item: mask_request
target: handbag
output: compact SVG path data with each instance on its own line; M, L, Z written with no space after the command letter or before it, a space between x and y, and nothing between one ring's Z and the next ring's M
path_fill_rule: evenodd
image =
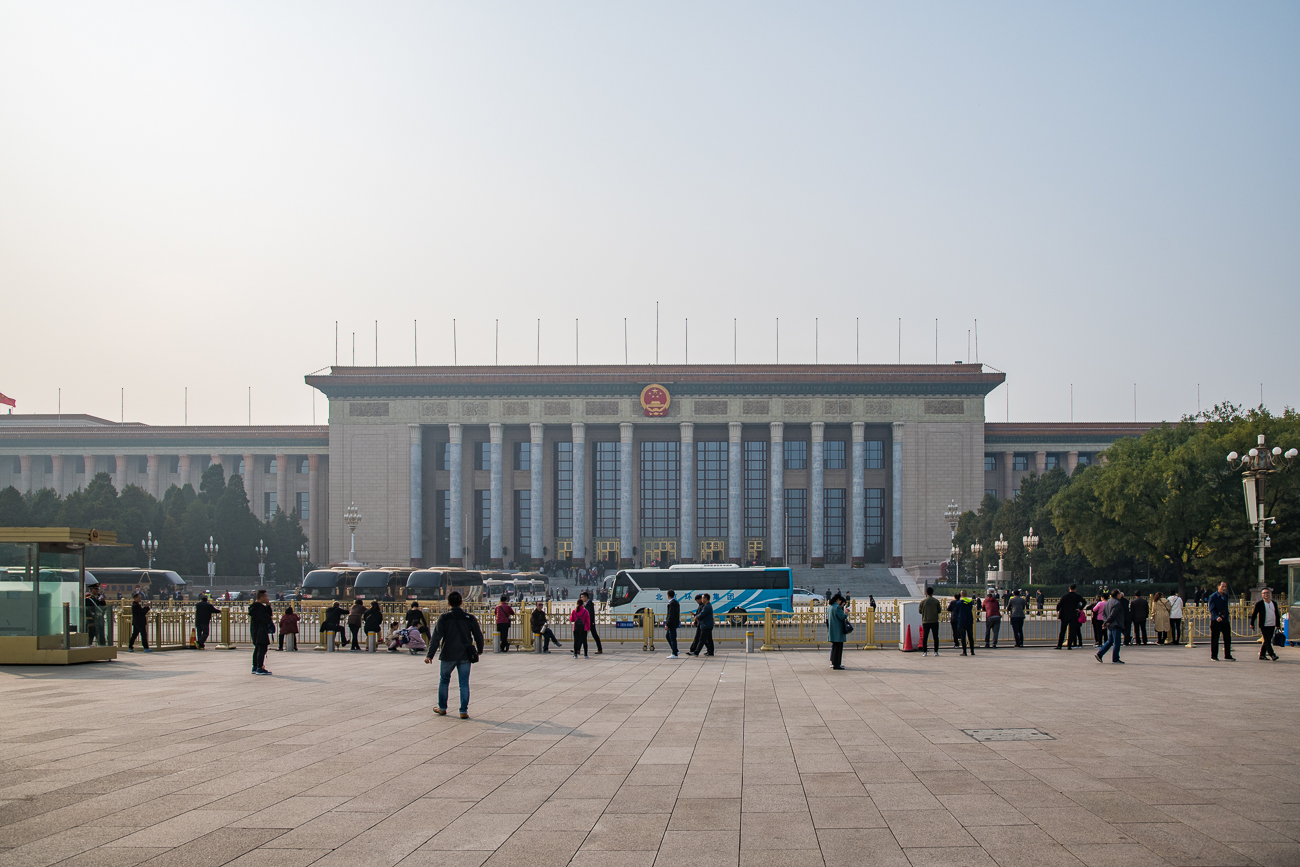
M846 620L844 624L844 631L846 635L852 633L854 630L854 626L851 622Z

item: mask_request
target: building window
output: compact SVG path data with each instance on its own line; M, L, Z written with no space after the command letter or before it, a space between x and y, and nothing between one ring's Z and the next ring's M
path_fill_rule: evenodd
M652 538L676 538L680 532L680 444L676 441L641 441L640 446L640 462L641 535L643 539Z
M110 456L105 459L105 471L111 474L116 474L118 471L116 456Z
M43 470L45 474L53 474L53 457L48 455L43 457Z
M743 463L744 533L747 538L764 538L767 534L767 514L768 442L763 440L744 442L742 446Z
M728 443L715 441L696 442L697 532L699 539L727 537L728 526Z
M451 500L449 490L435 491L435 561L440 564L447 564L451 561L450 528Z
M300 457L295 459L297 467L297 473L299 474L306 475L310 473L310 462L308 457Z
M989 496L996 498L998 497L998 493L997 489L992 489L986 488L984 492L986 497Z
M869 440L864 442L865 460L864 464L866 469L884 469L884 442L877 440Z
M274 457L266 458L266 474L278 474L278 460Z
M433 468L435 471L440 470L451 470L451 443L433 443Z
M607 539L618 538L620 533L619 519L620 505L620 442L594 442L593 447L593 462L594 468L593 483L594 493L593 500L595 508L594 519L594 537Z
M997 465L996 456L992 455L984 455L984 468L985 472L992 472L996 471Z
M573 444L569 442L557 442L556 447L555 467L556 529L556 539L571 539L573 534L572 508L573 460Z
M180 470L180 463L179 456L170 456L168 459L168 472L171 474L179 474Z
M847 490L840 488L824 489L824 564L846 564L847 507L846 502Z
M1016 454L1013 459L1013 471L1027 471L1029 468L1028 455Z
M841 440L824 441L823 457L824 463L824 469L844 469L846 466L845 447L845 442Z
M138 468L138 474L148 474L148 456L139 456L137 464ZM242 461L241 463L241 471L242 469Z
M864 555L866 562L885 563L885 496L886 492L884 488L867 488L865 500L865 544Z
M245 474L245 462L243 458L241 458L238 463L237 470L237 474L243 477Z
M276 514L277 508L277 492L264 492L264 520L269 520Z
M21 458L15 456L12 460L12 467L11 472L15 475L21 475Z
M807 456L808 442L800 440L791 441L787 440L784 444L784 468L788 470L803 470L807 468Z
M786 532L785 537L786 563L790 565L807 563L807 489L785 489L785 506Z
M515 442L513 452L513 466L515 471L529 471L531 468L531 443L527 441L523 442Z
M515 542L516 562L521 562L526 558L532 558L531 543L531 490L516 490L514 494Z
M1054 454L1048 454L1045 459L1045 470L1049 470L1057 468L1060 464L1059 456Z
M474 502L475 560L476 564L485 565L490 564L491 554L489 550L491 539L491 505L490 490L476 490L474 492Z
M85 460L85 456L78 456L75 460L74 473L83 474L86 472Z
M483 442L478 442L473 445L474 459L474 470L491 470L491 444L488 440Z
M300 522L307 522L310 518L310 496L308 492L297 492L295 496L296 505L295 506L298 516Z
M1089 466L1091 463L1091 458L1089 455L1081 454L1078 457L1077 466Z

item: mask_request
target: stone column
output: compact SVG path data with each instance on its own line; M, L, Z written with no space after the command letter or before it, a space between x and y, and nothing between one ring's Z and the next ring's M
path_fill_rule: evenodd
M855 421L852 425L851 467L850 479L851 489L850 503L851 507L851 563L853 567L865 567L865 423Z
M1013 498L1015 492L1013 472L1015 455L1014 451L1007 451L1003 453L1003 487L1002 496L1004 500L1009 500Z
M178 455L178 464L179 486L183 488L185 484L191 484L197 490L197 486L194 482L191 475L192 471L192 467L191 456L187 454Z
M160 478L160 456L156 454L151 454L147 456L147 483L146 488L155 498L160 499L161 495L160 489L161 485Z
M1069 451L1067 454L1067 475L1073 475L1078 465L1079 452L1077 451Z
M320 549L320 539L317 527L320 520L322 509L322 504L318 494L319 464L319 454L309 454L308 459L309 476L308 483L308 518L306 531L308 538L308 547L312 561L318 563L328 560Z
M422 548L423 506L422 433L421 424L408 424L410 440L409 452L410 456L409 482L410 492L410 565L418 568L423 566ZM285 467L283 463L279 467L283 478ZM285 485L281 481L281 489Z
M83 459L85 467L84 480L81 488L88 487L89 483L93 480L96 474L96 470L95 455L83 455Z
M543 502L544 477L543 472L544 428L543 423L530 423L530 537L531 557L534 562L540 563L545 559L542 551L544 543Z
M289 465L288 455L278 454L275 456L277 471L276 487L277 497L277 510L288 512L292 510L292 505L289 501L292 488L290 481L292 477L292 469Z
M51 455L52 473L52 488L56 494L61 497L64 493L63 486L64 456L59 454Z
M696 559L695 485L693 423L683 421L680 425L680 453L679 457L681 502L680 509L680 547L678 561L692 564Z
M115 469L113 481L114 485L119 495L125 486L127 460L127 456L122 454L114 455Z
M260 519L264 519L261 508L261 504L258 500L253 480L256 474L256 456L251 454L243 454L244 470L242 480L252 513Z
M770 561L772 565L779 566L784 563L784 475L783 422L770 422L770 504L769 515Z
M904 422L893 422L892 427L893 436L892 449L892 480L891 489L892 509L891 534L892 540L891 565L900 568L903 564L903 502L902 498L903 478L903 446Z
M634 514L633 493L634 460L633 447L634 424L625 422L620 424L620 567L627 568L633 565Z
M734 563L743 563L744 558L743 541L743 465L742 438L743 424L739 422L730 422L728 428L728 560Z
M814 421L811 425L809 502L810 554L810 564L815 568L823 567L824 561L824 423Z
M1035 454L1035 461L1036 473L1041 476L1046 472L1046 451L1037 451Z
M457 423L448 424L449 432L448 457L449 467L449 493L450 507L449 524L450 550L449 565L461 567L464 563L463 507L462 493L462 426Z
M573 560L576 565L585 565L587 556L585 461L585 423L576 422L571 424L572 432L572 517L573 532L572 536Z
M490 480L489 487L490 501L489 505L490 517L489 562L492 568L503 568L503 535L502 531L503 511L503 424L492 422L489 426L490 442Z
M32 455L19 455L20 468L19 489L20 493L29 493L32 489Z

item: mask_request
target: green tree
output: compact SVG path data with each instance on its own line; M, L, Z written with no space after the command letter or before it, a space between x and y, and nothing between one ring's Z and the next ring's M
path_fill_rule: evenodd
M30 525L37 527L47 527L56 526L62 504L61 500L53 489L45 488L27 494L25 498L28 508Z
M0 491L0 526L15 527L31 526L28 506L22 494L12 485Z
M214 509L213 524L213 534L220 547L217 563L219 572L224 575L239 576L256 575L257 558L254 549L260 537L260 523L250 510L242 478L237 474L230 477Z
M210 506L215 506L225 492L226 484L223 467L218 464L210 464L202 474L200 483L199 500Z
M299 576L299 565L296 552L307 541L296 510L289 511L277 510L274 516L263 525L264 540L269 552L267 556L267 577L273 576L278 583L295 583Z

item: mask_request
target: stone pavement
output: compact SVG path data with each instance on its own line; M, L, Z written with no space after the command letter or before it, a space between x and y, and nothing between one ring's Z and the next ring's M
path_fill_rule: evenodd
M93 667L0 669L0 865L181 865L523 867L857 867L861 865L1124 865L1300 865L1300 799L1296 763L1300 650L1285 649L1282 663L1257 663L1248 644L1233 663L1211 663L1206 648L1126 648L1127 666L1098 665L1087 650L1004 649L971 657L847 651L848 672L830 672L825 653L811 650L672 661L631 648L577 661L566 655L488 654L474 670L470 722L431 714L437 670L408 655L269 653L275 677L252 677L247 650L140 654ZM1037 729L1052 739L980 742L964 730Z

